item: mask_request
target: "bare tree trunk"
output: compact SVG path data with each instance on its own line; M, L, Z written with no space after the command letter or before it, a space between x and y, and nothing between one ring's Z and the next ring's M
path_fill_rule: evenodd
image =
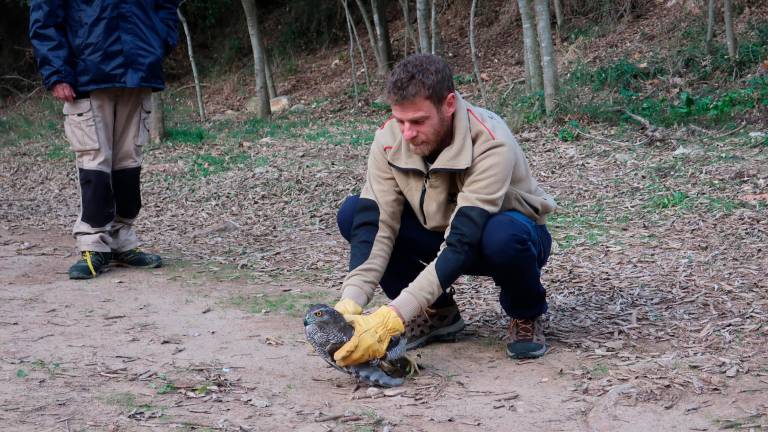
M487 101L483 83L481 79L474 39L475 34L474 27L474 21L477 5L477 0L472 0L470 15L469 32L469 39L471 55L476 82L485 106L487 106Z
M385 11L383 8L383 0L371 0L372 14L377 37L378 47L382 61L382 64L378 66L380 75L385 76L390 70L393 60L391 42L389 34L388 25L386 19Z
M550 24L550 17L548 5L548 0L534 0L536 15L537 29L537 33L541 50L541 60L545 101L545 106L547 114L551 114L554 112L558 87L558 80L557 67Z
M442 39L440 33L438 19L437 7L436 5L438 0L431 0L431 53L436 55L440 55L442 51Z
M192 43L191 36L187 21L180 9L177 9L177 14L179 19L182 24L186 37L189 59L191 64L195 86L198 109L200 120L205 123L206 120L202 91L200 84Z
M416 51L418 51L418 43L415 36L415 32L412 24L410 20L409 4L409 0L400 0L400 4L403 11L404 18L406 31L406 35L404 39L404 48L403 55L406 56L408 55L408 40L410 39L413 43Z
M366 61L364 51L360 42L359 37L355 28L353 19L349 10L346 0L341 0L342 5L344 10L347 22L351 27L354 37L354 41L358 48L360 54L367 86L369 89L371 85Z
M734 62L738 56L738 51L737 42L734 29L732 6L732 0L724 0L724 17L726 34L726 38L729 56L731 61Z
M430 53L430 42L428 18L429 10L428 0L416 0L417 24L419 36L419 52L424 53Z
M534 19L531 8L530 0L517 0L522 24L524 44L524 59L526 74L526 84L529 91L533 93L537 93L543 89L541 65L539 45L538 38L536 34Z
M256 96L258 100L257 118L269 118L271 114L270 101L267 86L267 82L265 70L265 56L262 48L263 44L261 37L258 21L258 12L256 8L254 0L241 0L245 14L253 53L254 59L255 81L255 86Z
M360 0L356 0L356 4L357 4L361 14L362 19L367 31L369 38L369 42L375 58L377 64L378 70L382 70L382 60L381 55L378 48L378 43L364 3ZM352 21L352 25L354 29L354 24Z
M707 31L705 41L705 48L707 52L710 52L712 47L712 42L714 34L714 29L716 17L716 8L715 6L716 0L708 0L708 5L707 9L708 13L707 24Z
M165 135L165 129L162 92L154 92L152 95L152 111L150 119L150 138L153 143L157 143L161 142Z
M347 26L349 41L349 55L351 67L351 77L353 86L354 98L354 104L353 111L356 111L359 103L358 91L357 87L356 70L354 56L354 43L353 28L354 26L351 17L349 13L346 14L347 20ZM345 11L349 11L345 4L346 0L341 0L344 5ZM375 44L372 48L376 49ZM359 7L361 5L358 3Z
M563 17L561 0L553 0L553 2L555 13L557 25L557 29L558 39L561 32L561 30L563 26Z
M268 94L270 99L275 98L277 95L276 88L273 80L272 73L271 64L265 47L262 38L261 43L261 49L264 54L264 59L265 77L267 85Z

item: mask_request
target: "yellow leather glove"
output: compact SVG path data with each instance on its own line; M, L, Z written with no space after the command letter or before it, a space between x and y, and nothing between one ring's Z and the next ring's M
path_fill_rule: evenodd
M404 324L395 310L388 306L382 306L370 315L353 315L349 322L355 329L353 337L334 354L334 359L339 366L345 366L363 363L375 359L383 357L392 336L404 333Z
M351 320L352 316L362 314L363 308L353 300L346 298L342 298L334 307L335 310L342 314L347 321Z

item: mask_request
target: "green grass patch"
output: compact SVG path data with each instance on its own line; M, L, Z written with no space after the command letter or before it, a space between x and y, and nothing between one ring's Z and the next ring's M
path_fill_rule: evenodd
M138 403L136 395L128 392L116 392L100 396L99 399L107 405L116 407L125 412L139 411L147 413L156 412L160 414L161 418L165 418L164 411L168 408L164 406L156 406L146 403Z
M154 381L149 383L149 387L157 391L155 392L161 395L175 392L177 389L172 381L166 374L162 373L158 373L156 377L160 380L157 382Z
M655 209L666 209L683 206L688 201L689 197L687 193L680 191L676 191L670 193L653 196L648 203L648 207Z
M199 126L194 126L192 127L170 127L166 129L166 134L165 141L176 144L200 144L209 137L208 132L203 128Z
M609 373L609 369L606 364L600 363L598 363L594 365L590 371L590 374L592 378L600 378L605 377L610 374Z
M244 153L236 153L229 155L216 155L205 153L194 155L189 165L188 172L193 175L200 177L205 177L229 171L236 167L242 167L248 165L252 162L254 166L261 167L268 165L269 161L268 157L262 156L252 159L250 154Z
M165 394L172 393L176 391L176 386L172 383L165 383L163 384L157 388L157 394Z
M731 214L738 208L742 207L742 203L735 201L721 198L711 197L705 197L706 203L707 208L711 211L716 212L727 214Z
M377 100L374 100L370 105L371 108L377 110L382 111L386 111L388 112L391 108L389 104L385 102Z
M0 117L0 148L5 147L12 147L29 141L42 142L47 142L62 141L64 137L63 126L63 119L45 117L44 112L35 117L31 117L23 114L14 114L4 117Z
M368 118L357 121L338 121L320 125L308 118L278 118L270 120L264 120L255 118L245 122L242 127L230 130L229 136L236 140L258 141L264 138L298 140L313 143L319 143L335 145L341 145L348 144L354 146L368 145L372 142L376 128L376 123Z
M578 121L574 120L570 120L565 127L561 128L558 132L558 138L562 141L566 142L575 141L578 137L579 133L582 129Z
M472 84L475 80L473 74L469 73L467 74L457 74L453 76L453 80L455 85L461 85Z
M730 58L724 45L716 41L708 52L703 42L704 29L699 25L686 25L686 30L670 44L674 49L649 55L641 60L619 58L609 63L597 65L578 64L566 75L561 76L561 86L556 114L560 119L575 119L613 124L637 124L625 111L641 116L657 126L670 127L683 124L700 124L706 126L726 126L741 118L750 119L768 110L768 77L751 76L760 62L768 58L768 23L748 24L748 30L740 34L738 58ZM497 110L514 127L538 123L545 117L541 93L528 94L522 86L500 97ZM569 128L562 128L558 134L564 142L575 138Z
M247 311L254 314L261 314L267 312L283 313L292 316L303 316L306 310L310 304L329 302L332 298L331 293L323 292L288 292L276 294L259 294L248 296L236 296L230 299L229 303L233 306Z
M608 223L605 212L605 208L599 205L595 205L582 208L570 209L563 205L558 211L548 216L547 224L550 228L554 240L557 244L559 249L568 249L580 244L586 244L592 246L603 243L608 233Z
M63 143L53 143L48 146L46 153L46 158L50 160L62 160L67 159L74 160L75 156L74 152L70 151L69 146Z
M32 369L45 371L51 375L55 375L56 372L61 370L61 365L57 362L47 362L41 359L38 359L29 364Z
M366 94L370 91L367 85L363 84L358 84L356 90L358 96ZM353 98L355 97L355 89L354 85L349 87L344 90L344 94L346 97ZM339 108L341 107L336 107L333 109Z
M119 407L127 411L133 409L137 407L136 402L136 397L134 394L127 392L120 392L114 393L101 397L102 401L108 405L115 406Z

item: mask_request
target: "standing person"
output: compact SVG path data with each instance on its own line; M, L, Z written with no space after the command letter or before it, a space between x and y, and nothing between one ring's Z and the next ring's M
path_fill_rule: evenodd
M142 252L133 225L141 207L140 176L142 161L142 146L148 141L151 106L151 92L164 90L162 66L163 58L177 43L177 0L102 0L97 2L82 0L31 0L30 5L30 37L44 85L63 104L65 133L76 156L81 196L81 211L72 231L82 256L69 270L70 279L88 279L98 276L111 262L131 267L154 268L162 265L161 256Z
M549 257L552 239L545 226L546 215L556 209L553 199L542 190L532 176L523 152L504 121L492 112L469 104L455 91L449 66L438 55L418 54L407 57L396 66L388 79L386 91L393 117L377 131L369 155L366 179L361 194L348 197L338 212L339 231L351 243L350 272L344 280L342 298L335 306L355 328L355 334L334 356L339 366L354 364L381 357L391 337L405 332L409 349L437 340L454 339L465 326L449 288L461 274L490 275L498 286L501 306L511 319L506 355L515 359L541 357L547 350L540 318L548 309L539 273ZM379 283L391 302L369 315L360 315Z

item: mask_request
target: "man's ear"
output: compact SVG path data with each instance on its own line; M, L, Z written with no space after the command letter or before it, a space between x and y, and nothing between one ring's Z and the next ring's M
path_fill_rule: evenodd
M442 111L445 116L452 116L456 109L456 97L455 93L451 92L446 97L442 105Z

